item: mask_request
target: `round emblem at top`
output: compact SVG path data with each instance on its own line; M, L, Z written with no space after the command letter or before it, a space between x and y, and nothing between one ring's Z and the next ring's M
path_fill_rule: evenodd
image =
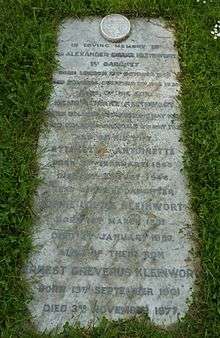
M100 24L100 30L103 37L109 41L114 42L119 42L125 39L129 36L131 28L130 22L125 16L118 14L110 14L112 15L108 15L103 18Z

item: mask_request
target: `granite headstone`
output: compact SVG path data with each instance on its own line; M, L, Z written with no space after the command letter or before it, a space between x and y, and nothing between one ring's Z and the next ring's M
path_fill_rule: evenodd
M178 54L174 46L174 33L160 20L132 19L130 35L123 41L117 43L106 40L99 31L102 18L95 17L65 21L60 28L58 50L59 67L53 77L54 89L48 109L49 125L47 133L41 133L38 150L43 151L40 164L40 175L43 179L36 197L36 211L38 216L33 236L36 249L26 267L26 273L31 282L33 290L33 299L29 306L38 329L43 330L61 326L67 321L73 324L79 322L83 325L95 324L103 315L109 319L125 318L147 313L155 324L166 325L174 323L186 313L195 277L192 258L190 254L193 244L190 237L192 217L189 210L189 198L186 181L182 172L183 162L183 147L181 143L180 109L177 99L180 87L177 77L179 72Z

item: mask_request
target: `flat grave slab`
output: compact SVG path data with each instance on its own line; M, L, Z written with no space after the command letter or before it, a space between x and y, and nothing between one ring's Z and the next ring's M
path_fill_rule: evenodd
M58 50L59 67L53 77L54 89L48 109L49 129L40 136L39 150L43 150L40 165L40 174L44 181L39 187L36 198L37 222L33 236L36 249L26 267L26 274L31 281L34 297L29 306L38 329L42 330L60 327L67 321L73 324L79 322L85 326L96 323L103 316L113 320L147 313L155 324L166 325L174 323L186 313L195 275L192 258L190 254L193 244L191 238L191 217L189 209L189 197L183 172L183 147L180 142L181 132L177 97L180 87L177 77L179 70L178 55L174 45L174 34L161 20L131 19L131 33L125 40L117 43L108 41L100 34L100 18L66 20L60 27Z

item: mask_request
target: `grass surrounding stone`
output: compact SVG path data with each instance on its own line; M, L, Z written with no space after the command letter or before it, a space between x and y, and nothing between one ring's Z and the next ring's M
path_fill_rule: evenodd
M0 276L1 295L0 314L1 337L77 337L94 338L187 337L219 337L220 333L220 215L218 187L219 179L219 158L218 149L220 141L220 39L214 40L210 32L217 20L220 20L220 0L204 3L192 0L18 0L0 0L0 159L0 214L1 234L0 253L1 257ZM51 90L51 78L55 65L56 37L58 24L62 18L73 16L96 15L102 16L114 12L124 13L128 16L162 16L175 26L177 42L181 66L183 137L186 148L185 166L189 179L192 196L192 207L196 216L195 222L197 230L196 239L202 266L194 301L185 319L176 326L166 330L155 328L145 317L125 321L111 322L103 320L97 328L86 329L66 327L62 334L42 335L36 332L32 326L27 307L29 297L28 290L22 275L22 269L32 246L30 233L34 220L32 209L33 195L38 183L37 172L37 141L39 133L46 121L45 111Z

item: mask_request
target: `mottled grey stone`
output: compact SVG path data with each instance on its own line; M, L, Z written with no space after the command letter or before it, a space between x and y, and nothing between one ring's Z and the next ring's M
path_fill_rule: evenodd
M148 312L153 322L160 325L170 325L186 314L195 276L190 250L193 245L190 238L191 230L191 216L189 210L189 199L185 179L181 171L183 148L180 142L180 124L177 97L180 87L176 77L179 72L178 56L174 46L173 33L159 20L131 19L132 32L125 42L117 44L105 40L100 33L100 18L87 18L83 20L66 20L60 30L58 49L59 68L54 75L54 90L49 107L49 131L41 134L39 150L44 149L40 164L40 174L45 182L39 187L36 199L36 211L38 218L33 238L37 247L26 268L26 274L31 280L34 297L29 307L39 330L61 327L67 321L73 324L78 321L83 325L95 324L101 316L111 319L123 318Z
M129 20L125 17L119 14L112 14L104 17L101 22L100 25L101 35L102 33L103 37L109 41L114 42L118 42L123 40L127 38L130 32L130 24Z

